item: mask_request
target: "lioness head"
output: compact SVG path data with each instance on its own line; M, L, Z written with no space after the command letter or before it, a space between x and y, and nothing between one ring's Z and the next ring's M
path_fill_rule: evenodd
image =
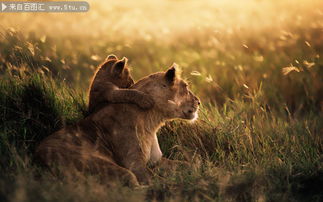
M179 118L191 120L195 120L198 116L198 110L200 103L199 99L190 91L186 82L179 77L177 67L174 63L169 69L164 72L160 72L152 74L140 80L135 84L131 87L151 95L155 102L155 108L162 113L165 118Z
M134 81L130 74L130 70L127 66L127 58L123 57L120 61L115 55L109 55L103 64L102 64L100 69L104 70L104 80L112 82L115 85L120 88L128 88L135 83L134 82Z

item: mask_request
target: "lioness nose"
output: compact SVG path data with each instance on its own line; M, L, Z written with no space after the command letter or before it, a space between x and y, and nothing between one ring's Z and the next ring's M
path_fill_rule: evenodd
M201 104L199 99L196 97L195 98L195 99L198 105L200 105Z

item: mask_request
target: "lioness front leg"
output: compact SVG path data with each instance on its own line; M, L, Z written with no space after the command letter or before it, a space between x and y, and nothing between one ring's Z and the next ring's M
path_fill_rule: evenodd
M133 172L136 176L139 183L143 185L149 185L151 182L151 178L152 174L150 170L147 168L146 163L144 160L144 159L143 155L141 151L134 151L134 153L132 153L122 160L122 162L123 166Z
M151 180L152 172L147 168L145 164L136 162L136 163L130 166L129 165L129 170L133 172L137 178L138 182L142 185L147 185L151 184Z
M119 151L115 151L115 156L118 163L119 164L123 167L127 168L128 169L135 174L140 184L145 185L149 185L151 181L151 176L152 174L150 170L146 167L147 159L143 152L137 137L136 134L135 129L134 132L123 133L119 134L119 138L121 138L117 141L121 143L117 145ZM126 135L121 135L121 134L125 134Z

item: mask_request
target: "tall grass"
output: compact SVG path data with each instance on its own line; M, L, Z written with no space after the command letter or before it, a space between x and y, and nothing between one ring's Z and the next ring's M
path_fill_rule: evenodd
M72 90L68 90L66 87L56 83L51 79L44 79L45 77L39 74L29 76L25 75L15 76L9 76L0 82L0 114L1 118L0 129L0 140L1 167L6 168L14 162L10 162L13 158L12 154L16 152L23 152L33 153L35 147L38 142L49 134L57 130L66 124L71 124L82 117L82 113L86 113L85 106L83 98Z
M166 157L174 159L184 159L190 161L193 167L189 169L174 170L171 174L166 174L162 171L154 171L165 177L162 179L155 179L154 184L146 190L131 191L115 183L108 192L103 191L105 186L96 181L95 177L82 178L78 180L68 179L57 179L45 170L40 169L32 161L32 153L33 149L41 139L66 124L70 124L82 118L85 112L84 99L81 95L77 97L72 89L64 83L59 84L48 77L35 74L31 76L9 77L3 80L1 84L1 116L3 120L0 128L1 140L1 171L8 173L3 175L1 189L1 195L7 199L17 200L21 197L31 201L35 199L52 200L67 200L71 199L96 200L115 200L120 197L115 190L125 192L124 199L147 199L202 200L216 199L221 200L256 200L263 198L270 200L276 200L284 198L289 200L319 200L323 197L319 187L322 183L322 140L320 135L323 129L322 116L313 111L301 116L292 116L284 111L269 111L263 108L258 98L262 93L258 92L252 97L253 102L245 101L228 101L221 109L210 105L203 106L200 113L200 119L194 123L188 123L180 121L170 122L159 131L159 141ZM65 195L56 195L63 191ZM4 191L10 188L9 194ZM95 196L89 193L98 193ZM51 192L45 191L51 188Z

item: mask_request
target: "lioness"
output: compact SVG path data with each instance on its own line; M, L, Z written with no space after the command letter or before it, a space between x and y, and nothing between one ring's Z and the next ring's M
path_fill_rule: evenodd
M127 66L127 58L124 57L122 60L118 60L118 58L114 55L109 55L104 62L100 65L95 74L91 83L89 93L89 101L88 112L91 113L98 109L102 106L108 103L131 103L136 104L140 107L144 109L150 109L153 105L153 101L151 97L137 90L133 89L125 89L128 88L135 83L134 82L130 74L130 72Z
M158 130L165 121L177 118L192 120L197 118L199 99L188 89L188 85L176 73L176 67L174 65L166 71L152 74L140 80L130 88L135 89L148 94L152 96L155 104L151 110L144 110L132 104L110 104L93 113L73 126L66 127L48 137L38 147L36 153L42 162L49 166L57 163L64 166L70 166L81 171L86 171L99 174L103 177L114 178L118 178L130 185L145 184L149 184L150 180L150 173L146 166L148 162L157 162L161 159L162 155L156 134Z

